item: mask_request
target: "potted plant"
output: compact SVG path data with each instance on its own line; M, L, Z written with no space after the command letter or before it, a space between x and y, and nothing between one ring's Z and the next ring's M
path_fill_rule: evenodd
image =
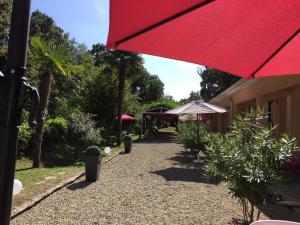
M96 181L99 179L100 167L102 157L101 156L101 149L97 146L89 146L86 151L85 162L86 180L87 181Z
M129 153L131 152L132 144L132 139L129 134L126 134L125 138L124 139L124 143L125 153Z

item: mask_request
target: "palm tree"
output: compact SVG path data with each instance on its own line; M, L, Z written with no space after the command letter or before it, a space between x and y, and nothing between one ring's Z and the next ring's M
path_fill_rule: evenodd
M138 76L138 72L140 71L140 65L141 67L143 61L142 57L137 54L133 53L125 52L121 52L119 51L120 56L121 54L120 60L121 58L120 63L118 66L118 78L119 76L118 91L117 112L117 145L121 145L122 120L121 118L123 111L124 94L125 90L125 83L127 78L130 77L132 78Z
M116 69L118 73L119 82L118 83L118 89L117 112L117 145L120 145L121 141L121 134L122 122L121 118L123 111L123 106L125 87L125 83L127 78L136 78L144 71L143 64L143 59L140 54L135 53L116 50L107 50L103 44L97 44L92 47L91 53L95 60L97 66L107 64Z
M39 63L40 73L39 80L39 84L40 104L38 108L37 119L37 124L35 136L34 140L35 144L33 151L33 167L40 167L41 157L41 151L42 141L44 129L45 116L47 112L47 109L49 98L51 91L51 86L53 74L67 75L65 68L63 67L64 55L65 55L62 47L44 41L37 37L33 37L31 40L31 47L30 49L33 55L34 62Z

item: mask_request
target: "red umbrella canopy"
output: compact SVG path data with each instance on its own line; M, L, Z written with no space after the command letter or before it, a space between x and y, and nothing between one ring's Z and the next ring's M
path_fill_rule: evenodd
M300 0L294 0L249 0L245 1L239 0L164 0L110 0L110 31L106 47L143 53L181 60L213 67L246 78L293 74L300 74L300 34Z
M124 121L134 121L135 119L135 118L130 116L126 114L124 114L121 116L121 120Z

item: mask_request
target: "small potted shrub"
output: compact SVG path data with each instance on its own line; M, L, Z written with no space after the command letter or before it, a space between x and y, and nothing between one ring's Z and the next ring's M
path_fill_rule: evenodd
M101 158L101 149L97 146L91 146L86 149L85 163L86 177L86 181L97 181L99 178Z

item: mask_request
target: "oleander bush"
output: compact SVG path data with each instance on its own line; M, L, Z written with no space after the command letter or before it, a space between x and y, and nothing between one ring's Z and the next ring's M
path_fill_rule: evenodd
M206 168L208 176L216 182L226 182L233 197L238 198L242 206L244 219L245 223L250 223L259 218L260 211L254 207L258 207L264 204L273 202L278 197L274 192L277 186L284 182L284 178L282 169L283 165L290 161L293 157L293 153L297 150L295 138L291 138L287 134L283 134L280 138L274 138L274 131L277 126L263 125L262 118L265 116L264 111L259 110L252 110L244 116L237 116L231 125L230 132L224 135L211 133L206 135L205 139L206 143L206 149L208 156L208 160Z
M82 146L86 146L84 149L88 146L93 145L100 145L102 141L101 135L100 128L97 128L95 122L91 119L89 115L79 112L78 113L74 113L71 115L70 124L70 134L71 132L72 139L76 140L77 144Z
M185 147L194 150L200 150L204 151L204 137L207 132L207 126L204 122L199 122L199 130L198 132L197 122L195 121L189 121L187 122L178 124L178 137Z

